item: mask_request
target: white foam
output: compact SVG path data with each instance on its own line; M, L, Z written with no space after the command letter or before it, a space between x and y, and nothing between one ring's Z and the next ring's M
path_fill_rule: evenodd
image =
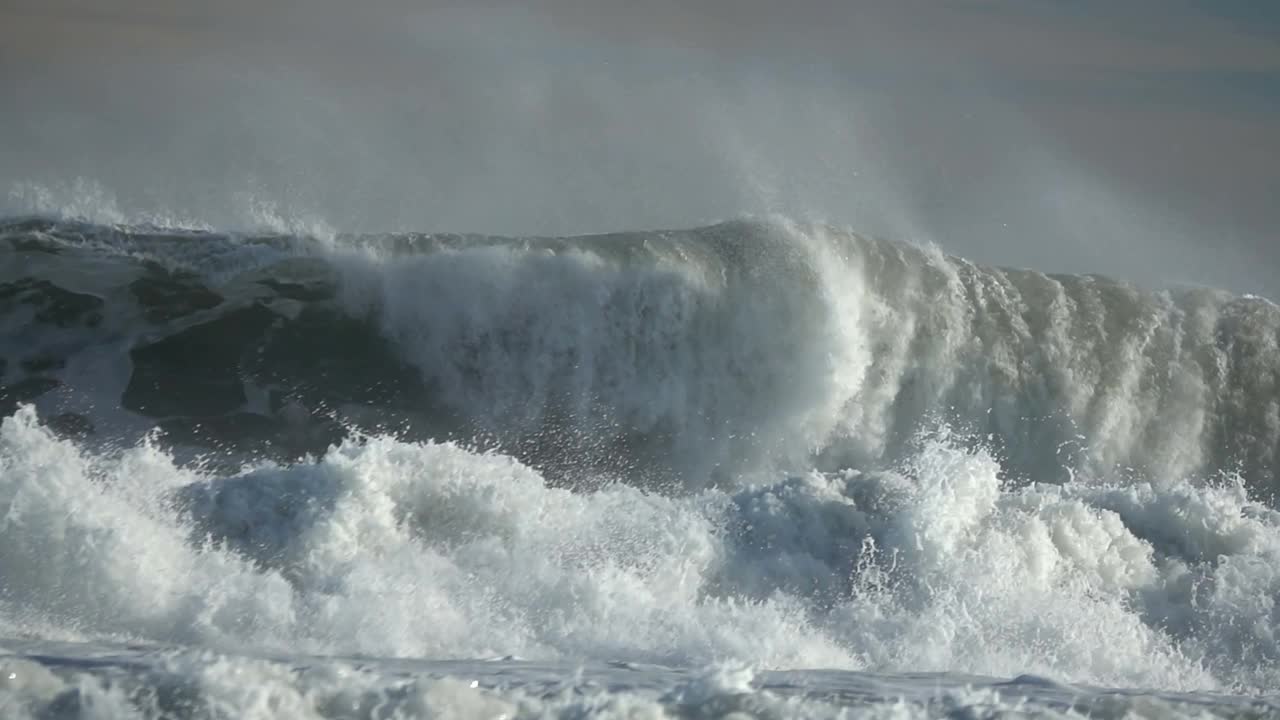
M943 671L1009 676L1027 673L1101 685L1195 690L1264 688L1277 683L1276 617L1269 600L1280 594L1280 516L1256 508L1237 485L1217 488L1091 485L1003 487L995 460L936 437L897 473L811 474L752 489L669 498L618 485L580 494L547 487L535 472L500 454L477 454L449 444L411 445L384 438L341 447L314 465L266 466L229 478L179 470L158 450L143 445L116 458L87 456L39 428L29 408L5 421L0 439L0 566L4 567L4 622L11 633L57 626L76 638L129 638L271 652L446 658L510 656L559 661L625 661L687 666L732 659L759 667Z

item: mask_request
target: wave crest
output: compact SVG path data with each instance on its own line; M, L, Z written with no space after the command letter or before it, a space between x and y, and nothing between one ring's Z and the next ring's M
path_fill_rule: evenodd
M182 443L271 446L274 452L321 452L353 426L404 432L404 437L464 438L502 448L557 476L573 479L604 474L700 487L764 469L885 465L909 453L920 429L942 421L994 447L1006 471L1025 478L1061 480L1074 471L1107 478L1177 479L1239 473L1266 496L1275 491L1280 437L1280 309L1264 300L1204 290L1154 292L1103 278L981 267L930 249L868 239L833 229L780 222L736 222L689 230L568 238L503 238L449 235L360 236L320 241L288 236L233 236L30 220L0 226L0 251L6 258L0 309L11 332L2 395L11 405L35 399L48 414L108 415L103 406L123 409L113 427L161 427Z

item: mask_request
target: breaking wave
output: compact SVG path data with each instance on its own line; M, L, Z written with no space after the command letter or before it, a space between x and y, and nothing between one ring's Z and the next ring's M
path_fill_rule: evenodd
M825 227L739 222L686 231L561 238L395 235L316 240L290 236L229 236L30 220L0 225L0 320L7 327L3 383L10 410L28 400L77 428L162 428L173 440L201 446L318 453L356 427L418 439L455 439L492 444L557 477L610 476L701 487L767 471L882 466L908 454L919 430L943 424L983 442L1018 477L1065 480L1072 471L1102 478L1201 479L1238 473L1261 496L1275 493L1280 435L1280 309L1266 300L1207 290L1151 291L1104 278L979 267L932 250L860 237Z
M0 451L0 636L51 641L190 645L230 653L636 663L689 668L727 661L772 667L1048 676L1104 686L1255 692L1280 684L1280 513L1275 509L1280 311L1268 301L1205 290L1149 291L1106 279L979 267L936 251L784 222L735 222L693 230L569 238L396 235L328 238L232 235L84 224L35 218L0 225L0 325L4 333Z

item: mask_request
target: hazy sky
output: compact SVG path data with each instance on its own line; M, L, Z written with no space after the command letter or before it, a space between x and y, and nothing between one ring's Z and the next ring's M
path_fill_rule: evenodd
M395 229L557 233L685 225L769 210L841 223L866 232L931 241L984 262L1125 275L1151 282L1196 282L1280 295L1280 11L1249 1L996 0L839 2L712 1L469 3L292 1L0 0L0 209L12 212L37 206L221 225L249 224L271 217L350 230Z

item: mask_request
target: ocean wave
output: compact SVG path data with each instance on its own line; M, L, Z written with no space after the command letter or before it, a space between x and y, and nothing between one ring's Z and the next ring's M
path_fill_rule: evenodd
M1280 428L1280 309L1263 299L1209 290L1153 291L1096 276L1062 276L978 266L932 249L870 239L823 226L741 221L688 230L553 239L411 234L316 238L109 226L31 218L0 224L0 323L4 328L1 410L34 401L56 427L103 442L129 443L158 426L172 445L278 458L318 454L353 431L396 433L405 440L458 439L511 453L565 484L607 477L656 486L731 486L777 470L887 466L912 452L920 429L945 423L993 450L1011 477L1063 481L1072 475L1166 481L1239 475L1264 498L1276 491Z

